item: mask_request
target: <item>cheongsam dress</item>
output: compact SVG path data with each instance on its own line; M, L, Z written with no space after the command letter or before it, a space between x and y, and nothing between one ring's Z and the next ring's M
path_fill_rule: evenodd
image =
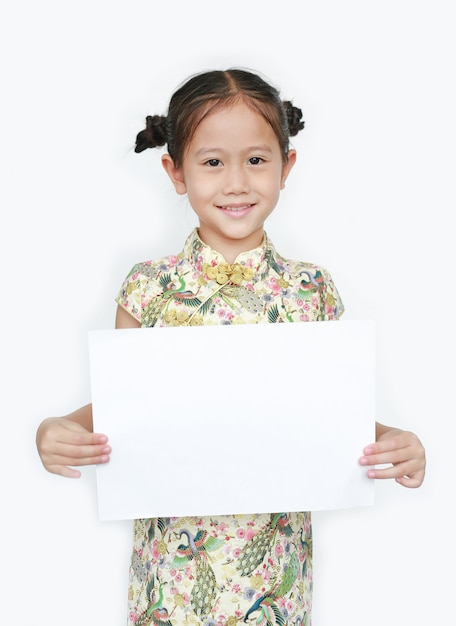
M310 512L274 512L270 514L232 515L205 517L135 519L128 596L128 626L168 625L236 626L239 621L267 626L310 626L312 594L312 533ZM266 234L261 246L238 256L233 264L228 264L221 255L202 242L195 228L186 241L182 253L135 265L125 280L116 301L145 327L187 325L271 323L329 320L338 319L343 312L343 304L328 271L321 266L284 259L277 252Z

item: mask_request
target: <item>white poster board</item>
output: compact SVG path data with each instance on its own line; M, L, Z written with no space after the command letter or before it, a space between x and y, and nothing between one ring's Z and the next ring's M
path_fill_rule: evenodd
M112 447L111 462L97 467L99 517L104 520L165 516L211 515L330 509L372 505L374 482L366 477L366 468L358 464L363 447L374 440L375 407L374 324L370 321L326 322L108 330L92 331L89 335L94 431L107 434Z

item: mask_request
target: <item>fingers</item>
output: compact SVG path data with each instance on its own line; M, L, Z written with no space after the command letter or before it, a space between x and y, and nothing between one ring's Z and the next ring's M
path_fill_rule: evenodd
M60 475L66 478L80 478L81 472L70 467L65 466L61 465L50 465L45 468L51 473L55 474Z
M417 436L413 433L396 429L384 433L375 443L370 444L364 448L364 455L370 455L389 453L403 449L416 447L417 449L421 447L421 443Z
M62 464L76 466L80 466L104 463L108 462L111 449L108 445L93 445L80 446L61 444L52 451L45 452L44 455L48 464Z
M70 441L70 442L62 440L52 441L44 440L41 447L41 451L45 454L51 455L56 454L78 460L109 453L111 450L108 444L103 442L99 443L95 438L91 444L91 442L84 439L79 443Z
M396 478L396 482L407 488L416 488L420 487L424 480L425 472L422 470L410 476L404 476Z
M78 478L82 475L80 471L73 468L82 466L103 464L109 462L111 449L109 446L101 446L79 448L75 446L68 448L67 454L62 450L62 454L52 453L43 453L41 456L44 467L47 471L67 477L72 478Z
M417 436L412 433L404 431L393 430L382 435L377 442L370 445L363 449L364 455L359 460L360 464L367 466L388 465L388 467L380 468L370 468L367 472L367 477L375 479L394 479L403 486L409 488L419 487L423 483L425 472L425 450Z
M375 453L373 450L369 452L369 448L364 449L365 456L360 458L360 465L368 465L397 464L407 461L410 457L411 450L407 447L401 449Z
M94 457L86 462L78 462L74 460L62 457L61 459L55 457L54 462L43 462L46 470L52 473L69 478L78 478L81 476L81 472L74 468L78 466L94 465L109 462L109 456L104 456L102 457Z
M106 435L95 433L91 433L78 423L62 418L50 418L43 423L38 430L37 437L37 446L43 465L47 471L66 477L73 478L80 478L81 472L75 467L105 463L109 461L111 450Z
M367 477L374 479L394 479L403 486L409 488L415 488L420 487L424 479L424 471L422 470L414 471L413 469L416 465L415 462L403 463L380 469L378 468L367 470Z

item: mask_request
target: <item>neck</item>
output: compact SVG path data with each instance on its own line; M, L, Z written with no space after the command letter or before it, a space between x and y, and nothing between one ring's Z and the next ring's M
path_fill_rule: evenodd
M264 232L262 228L249 235L248 237L236 239L237 238L229 238L225 236L219 236L214 233L206 233L204 226L200 226L197 231L201 241L223 256L226 262L232 264L241 253L250 251L258 247L263 243L264 237Z

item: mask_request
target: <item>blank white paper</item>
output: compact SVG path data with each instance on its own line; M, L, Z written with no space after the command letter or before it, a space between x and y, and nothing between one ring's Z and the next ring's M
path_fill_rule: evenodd
M96 467L99 514L101 521L149 517L200 516L331 509L373 505L374 485L358 462L363 447L375 439L375 330L373 321L303 322L302 323L103 330L89 332L89 341L94 430L108 435L112 451L110 462Z

